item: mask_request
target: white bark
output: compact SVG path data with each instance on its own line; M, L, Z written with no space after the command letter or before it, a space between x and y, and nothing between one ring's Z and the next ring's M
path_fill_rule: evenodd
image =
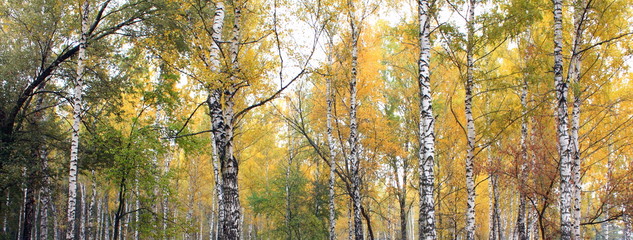
M212 37L210 56L211 66L211 71L214 73L219 74L220 70L221 50L219 44L222 40L222 35L225 13L225 9L224 2L222 0L215 2L215 13L212 28L213 32ZM217 147L219 143L216 140L215 132L211 132L212 155L214 180L214 187L218 206L217 213L217 224L212 228L218 230L212 230L214 236L219 240L220 224L224 221L224 217L223 199L224 199L222 187L222 180L220 176L220 171L218 151ZM222 115L218 113L214 116L212 111L220 109L212 109L212 107L219 108L220 106L220 99L221 95L218 90L211 90L209 93L209 98L208 102L211 113L211 119L212 124L211 128L213 129L214 117L219 117Z
M238 174L239 170L238 161L234 155L233 144L233 130L234 104L233 99L235 92L232 86L221 90L212 91L212 95L209 98L209 105L213 127L212 127L214 139L220 164L220 169L222 177L222 199L220 219L219 239L241 239L241 227L242 211L239 196ZM236 75L239 71L238 52L241 29L241 2L237 1L233 3L233 29L232 38L230 44L229 54L231 62L230 77L231 83L236 83L238 79ZM220 104L220 98L223 98L223 104Z
M53 200L52 202L51 200L51 209L53 220L53 238L56 240L60 239L61 238L59 230L59 222L57 216L57 214L54 214L58 212L57 209L56 205Z
M348 211L348 238L349 240L353 240L355 235L354 234L354 229L353 215L352 211L353 213L352 207L353 209L353 204L350 200L350 205Z
M101 234L103 218L103 210L102 212L103 207L102 198L97 198L99 199L97 204L96 217L96 228L94 233L94 237L93 239L97 240L101 240Z
M42 177L42 182L39 191L38 204L38 208L36 212L39 216L40 225L39 226L39 235L37 232L38 228L35 228L33 239L48 239L48 213L50 202L50 179L49 175L48 154L48 150L46 144L39 144L37 151L37 156L40 160ZM40 96L37 101L36 105L36 109L43 110L43 105L44 97ZM47 118L41 112L35 114L36 121L41 122ZM46 84L43 84L38 88L43 89ZM44 142L45 138L41 141Z
M213 156L212 156L215 185L214 187L218 206L216 239L220 239L221 233L221 226L225 219L223 214L225 214L224 209L223 199L224 199L222 178L220 175L220 161L218 147L221 143L216 140L220 137L215 135L217 134L213 132L211 134L212 140L211 142L212 146ZM211 114L212 125L211 128L214 129L215 122L217 118L222 118L221 108L220 101L221 95L219 90L214 90L209 93L210 94L208 102Z
M48 224L48 211L50 207L50 188L49 190L50 183L50 179L48 176L48 170L43 170L48 168L48 161L43 161L47 166L41 170L44 172L44 185L40 191L42 195L40 201L41 206L40 211L40 232L39 239L48 239L48 233L49 229Z
M570 144L572 163L571 173L573 178L573 205L572 219L573 229L573 239L581 239L581 234L580 222L581 218L581 195L582 191L581 174L581 167L580 150L579 137L581 100L580 80L581 72L581 56L579 52L582 44L583 27L583 23L586 13L586 0L576 0L574 6L574 40L570 62L570 68L568 72L568 80L575 83L577 87L573 93L574 99L572 112Z
M568 129L568 109L567 105L568 87L568 83L563 79L562 32L562 0L553 0L554 6L554 74L557 110L556 110L558 142L559 146L560 172L560 228L562 240L570 240L572 236L571 202L572 198L571 169L572 162L571 157L570 139Z
M352 202L354 229L354 235L356 240L363 240L364 238L362 221L361 216L362 201L360 193L360 171L359 152L360 148L359 143L359 135L357 119L357 110L358 104L357 100L358 56L358 40L360 32L358 24L353 14L354 10L353 1L348 0L349 19L351 31L351 74L349 84L350 97L349 104L350 120L349 124L350 128L349 143L350 149L349 156L349 160L351 167Z
M44 175L43 178L43 185L40 190L41 196L40 202L41 206L40 211L40 226L39 239L48 239L48 234L49 226L48 215L50 203L50 178L48 174L48 164L47 151L45 147L40 150L40 158L42 161L42 171Z
M80 240L85 240L86 238L86 224L87 220L86 216L87 214L86 205L85 188L85 184L79 184L81 195L80 197L81 205L80 228L80 232L79 237Z
M89 239L93 239L94 234L95 230L95 214L94 214L96 202L96 179L95 175L94 170L92 170L92 174L93 180L91 185L92 189L92 191L90 199L90 204L88 208L88 215L87 213L88 223L87 238Z
M20 206L19 216L18 221L18 235L17 239L22 239L22 231L24 222L25 210L27 200L27 196L28 186L27 187L25 183L22 183L22 194L23 196L22 203ZM23 175L22 173L23 178L26 178L26 168L23 168Z
M48 239L48 229L49 231L48 222L48 211L50 204L50 188L49 190L50 183L50 179L48 176L48 170L44 170L44 169L48 169L48 165L47 161L42 161L46 164L43 166L47 166L42 170L44 173L44 185L40 191L42 195L40 201L41 206L40 211L40 232L39 239Z
M467 53L467 76L465 88L466 89L465 102L465 107L467 138L466 175L467 199L466 222L466 240L474 240L475 236L475 197L474 168L475 133L475 125L472 110L472 105L474 78L473 74L474 68L473 50L474 40L474 16L475 0L469 0L468 17L467 26L468 32Z
M104 210L105 208L104 215L104 226L102 227L104 232L104 239L106 240L110 240L110 223L112 222L110 218L110 213L108 203L109 201L108 196L106 191L106 195L104 203Z
M527 76L524 76L522 83L521 93L520 97L522 108L522 117L521 130L520 145L521 149L520 162L520 167L518 175L519 181L519 207L517 219L517 223L518 239L523 240L528 240L528 233L526 219L526 208L527 200L525 194L525 180L528 176L526 172L527 170L527 136L528 132L527 113L527 97L528 89Z
M328 76L326 79L326 95L327 113L326 117L327 137L328 144L329 154L330 167L328 189L329 187L329 240L336 240L335 223L335 191L334 187L335 181L336 159L335 141L333 133L333 128L332 124L333 118L334 96L335 97L332 84L332 77ZM333 63L332 58L330 54L328 54L328 62L330 67ZM333 51L331 40L330 43L330 50ZM328 74L332 73L328 67Z
M419 91L419 106L420 110L418 132L419 151L418 155L420 179L419 186L420 201L419 224L419 239L432 240L437 238L435 223L434 183L435 179L434 170L435 139L434 132L434 120L432 108L432 96L430 80L430 50L431 46L430 39L430 25L431 17L429 11L430 9L428 0L418 0L419 34L419 42L420 48L418 65L419 69L418 81ZM403 186L406 190L406 181Z
M77 179L78 171L77 166L79 146L79 136L81 117L82 95L83 82L85 63L85 55L86 43L88 35L88 23L89 1L85 0L82 5L81 24L81 39L79 45L77 65L77 78L75 84L73 100L73 118L70 161L69 176L68 202L67 215L67 231L66 240L75 240L76 212Z

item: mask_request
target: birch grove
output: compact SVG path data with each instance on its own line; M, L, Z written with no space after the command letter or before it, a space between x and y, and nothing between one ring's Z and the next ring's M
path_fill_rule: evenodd
M0 0L0 225L0 239L75 239L106 240L129 239L358 239L632 239L633 209L633 93L631 61L633 54L633 4L626 0L502 0L498 1L368 0L151 0L21 1Z

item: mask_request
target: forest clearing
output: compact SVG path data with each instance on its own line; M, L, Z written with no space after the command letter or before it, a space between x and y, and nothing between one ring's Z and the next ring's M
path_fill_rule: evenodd
M252 239L390 239L540 240L633 239L633 1L621 0L0 0L0 239L132 240L147 239L219 240Z

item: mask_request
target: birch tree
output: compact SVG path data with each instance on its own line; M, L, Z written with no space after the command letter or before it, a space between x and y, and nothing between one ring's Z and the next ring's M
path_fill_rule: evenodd
M474 60L473 56L474 52L474 12L476 1L474 0L468 0L467 31L467 50L466 48L467 64L465 90L465 110L466 120L467 142L466 169L467 208L466 213L466 240L475 240L475 195L474 168L475 146L475 139L476 135L475 128L475 124L472 111L472 106L474 82Z
M349 22L351 33L351 59L349 87L350 96L349 105L350 122L349 123L350 129L349 140L349 158L351 174L351 186L352 190L351 197L353 212L354 236L356 240L364 240L364 234L361 216L361 209L362 201L360 193L361 184L360 173L359 157L360 153L358 125L357 120L357 109L358 105L357 100L358 54L358 38L360 34L360 28L359 24L354 16L355 12L353 0L348 0L348 6Z
M419 149L419 167L418 171L420 175L419 192L420 196L419 231L419 239L431 240L436 239L435 216L434 186L435 182L434 167L435 147L434 120L432 108L432 98L430 80L430 50L431 46L430 39L430 4L428 0L418 0L418 7L419 33L419 40L420 50L418 63L419 67L418 85L419 87L419 106L420 110L418 135Z
M573 186L572 193L572 229L573 239L580 239L581 235L581 193L582 189L581 176L580 142L579 137L581 104L582 100L580 95L582 91L580 91L581 66L582 62L580 49L583 43L584 26L583 25L589 6L586 0L574 0L574 23L573 40L570 60L567 81L573 83L576 87L573 93L573 101L571 125L570 146L570 156L572 160L571 167L571 173Z
M526 179L528 176L528 143L527 145L528 137L528 91L528 73L526 72L522 76L521 84L520 101L522 110L520 144L520 164L518 176L519 186L519 205L517 219L517 232L519 240L525 240L529 239L528 229L527 228L526 216L527 200L526 191L524 191ZM528 29L524 42L525 53L524 62L524 71L527 71L527 66L529 58L529 49L533 48L529 40L530 36L530 32Z
M223 0L221 0L215 3L215 14L213 19L211 49L210 53L211 65L211 71L217 74L220 70L221 50L219 44L222 40L222 34L224 23L225 9ZM221 179L219 173L219 167L218 144L216 141L215 133L212 131L211 136L212 154L214 182L214 188L217 199L218 211L218 225L224 221L223 196ZM219 90L209 90L208 95L207 103L210 112L217 111L218 103L220 95ZM213 117L217 118L219 114L215 115L211 114L211 122L213 123ZM213 124L212 124L211 128L213 128Z
M329 153L329 172L328 189L329 195L328 194L329 225L328 227L329 231L329 240L336 240L336 235L335 228L336 222L335 193L334 184L335 186L336 156L335 141L333 131L333 112L335 97L332 80L332 67L327 68L326 87L326 103L327 107L326 112L326 123L327 141ZM329 34L328 39L328 46L330 50L327 55L327 59L330 66L334 64L332 56L334 50L332 37Z
M78 170L77 166L78 162L79 144L79 135L81 120L83 84L84 73L85 69L86 47L88 35L88 27L89 1L85 0L82 4L81 9L81 37L79 45L77 65L77 74L74 91L73 100L73 119L71 145L70 156L69 181L68 192L67 224L68 228L66 238L68 240L75 240L76 212L77 186L77 180Z
M568 82L563 77L563 63L562 46L563 48L562 10L563 0L553 0L554 30L554 80L556 96L556 112L558 145L560 180L560 228L562 240L568 240L572 238L571 200L572 200L571 166L572 166L570 147L570 138L568 128L568 109L567 105L568 87Z

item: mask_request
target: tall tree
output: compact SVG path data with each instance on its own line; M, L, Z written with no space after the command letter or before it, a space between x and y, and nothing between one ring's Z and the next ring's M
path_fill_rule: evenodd
M212 32L212 36L210 55L211 62L210 66L212 73L219 73L221 65L221 50L219 45L222 40L222 33L224 24L225 10L224 2L222 0L215 2L215 15L213 19ZM223 192L219 170L219 160L217 143L215 140L215 135L212 131L211 136L212 159L214 179L214 188L217 200L218 209L217 220L218 224L222 223L224 219L223 196ZM217 89L208 91L207 105L211 114L219 105L218 103L220 94ZM216 112L216 116L210 114L212 124L214 117L219 117ZM213 227L218 227L219 231L219 225ZM211 127L213 129L213 123Z
M357 88L358 68L358 44L360 32L360 27L355 16L355 12L353 0L348 0L348 6L349 22L351 33L351 59L349 87L350 96L349 105L350 122L349 123L350 128L349 139L348 138L350 150L348 157L350 164L352 188L351 198L353 211L354 235L356 240L363 240L364 238L363 226L361 216L361 209L362 201L360 193L361 184L360 173L359 174L360 166L359 157L360 153L358 125L357 120L357 109L358 105L357 98L358 86Z
M568 240L572 238L571 202L572 198L571 167L572 165L570 147L570 140L568 128L568 109L567 105L568 89L568 82L563 77L563 57L562 53L563 35L562 23L563 21L562 10L563 0L553 0L554 30L554 80L556 96L556 111L558 146L560 177L560 231L562 240Z
M85 66L85 62L86 54L85 54L89 28L88 24L89 4L89 0L84 0L81 6L81 36L79 44L76 77L73 99L73 119L70 157L69 180L68 192L67 225L68 226L66 238L68 240L75 240L76 218L77 178L78 172L79 135L81 120L83 85Z
M467 142L466 169L467 208L466 213L466 240L475 240L475 195L474 168L475 146L475 139L476 135L475 128L475 124L472 111L472 106L474 82L474 60L473 56L474 52L474 12L476 1L474 0L468 0L467 31L467 48L466 50L467 64L465 90L465 110L466 120Z
M327 139L329 154L329 175L328 188L329 194L328 198L329 204L329 240L336 240L335 224L336 225L335 191L334 187L336 179L335 180L336 162L336 153L332 122L333 122L333 112L335 97L332 80L332 65L334 64L332 55L333 47L333 41L331 36L328 36L328 46L330 50L327 55L329 66L327 69L326 86L326 103L327 107L326 112L326 123Z
M580 239L581 235L581 193L582 189L581 178L581 172L580 143L579 139L580 119L581 107L582 99L580 95L582 91L579 90L581 74L581 66L582 62L580 49L583 43L584 26L583 25L589 6L587 3L588 0L575 0L573 6L574 6L573 29L573 39L567 81L576 85L575 91L573 91L573 100L570 142L571 172L573 185L572 194L572 227L573 239Z
M524 71L521 82L521 86L520 99L522 112L521 123L520 150L519 172L517 176L519 184L519 203L517 219L517 232L519 240L529 240L529 235L527 227L526 216L527 200L526 191L524 191L526 179L528 176L528 143L527 145L528 137L528 108L527 104L528 100L528 82L527 63L531 47L532 47L529 41L530 36L529 29L524 40L525 44L524 48L526 56L524 58Z
M418 68L419 106L420 110L418 135L419 149L419 167L418 171L420 175L419 190L420 198L419 229L419 239L431 240L436 239L435 218L434 183L435 185L434 165L435 145L434 120L432 108L432 95L430 81L430 51L431 47L430 38L430 21L432 18L430 15L430 4L428 0L418 0L419 42L419 53Z

